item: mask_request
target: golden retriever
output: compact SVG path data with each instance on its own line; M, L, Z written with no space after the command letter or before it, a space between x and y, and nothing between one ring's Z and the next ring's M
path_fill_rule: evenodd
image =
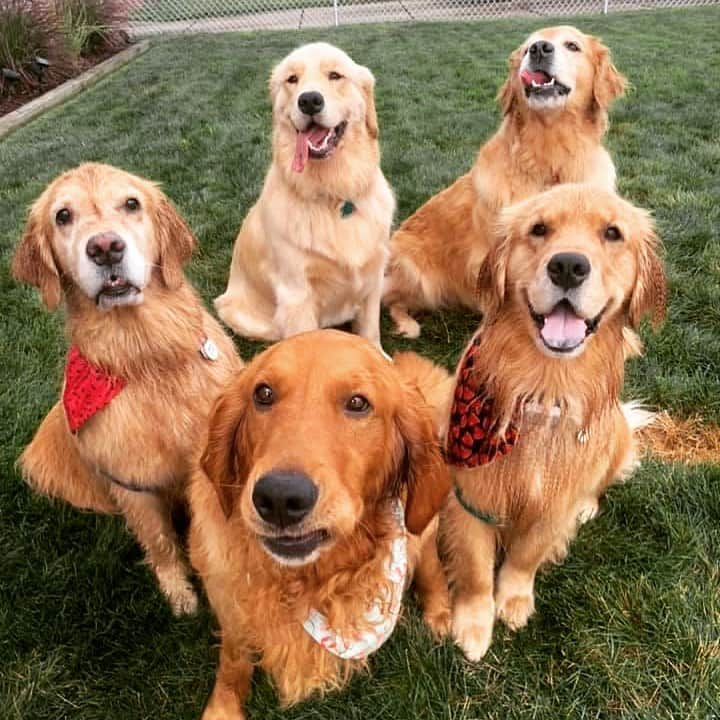
M486 258L477 284L488 312L459 364L447 438L446 456L453 469L454 489L440 515L440 545L452 591L452 615L435 617L437 633L450 626L455 639L470 660L481 659L490 644L495 616L514 630L526 624L534 609L534 577L541 563L562 560L578 524L596 515L599 498L609 485L627 476L637 463L635 431L653 417L633 404L620 404L620 393L624 382L625 328L635 329L647 313L658 323L663 319L666 299L666 281L650 216L611 193L589 185L563 184L508 209L501 214L501 239ZM448 588L443 583L434 589L434 607L441 607ZM435 546L427 543L425 551L432 555Z
M435 309L442 306L459 305L481 311L475 292L475 283L479 269L489 249L498 210L563 182L590 182L614 191L615 173L613 162L601 143L607 127L607 110L612 100L623 93L626 81L613 66L608 49L596 38L584 34L572 27L562 26L536 31L510 56L508 77L498 95L504 118L498 131L481 149L472 170L430 200L405 221L393 235L382 303L388 306L398 332L408 337L418 337L421 328L408 310Z
M352 321L353 331L380 345L379 317L382 280L388 254L389 234L395 207L393 194L379 167L378 128L374 101L372 72L354 62L344 52L326 43L314 43L297 48L276 66L269 81L273 110L273 158L260 197L245 219L235 243L227 291L214 301L220 318L239 335L273 341L301 332Z
M296 335L258 355L219 397L210 416L208 440L190 486L191 521L190 557L201 577L221 629L221 651L216 683L203 720L242 718L254 663L270 674L284 703L293 703L314 692L339 687L393 629L406 577L411 577L419 539L411 542L408 574L395 567L388 575L388 564L406 530L419 535L435 515L449 488L448 472L442 456L435 417L453 388L447 372L412 354L400 355L393 364L368 340L330 329ZM428 564L421 585L430 589L442 581L441 566ZM319 636L315 624L318 616L328 625ZM374 635L394 611L379 641ZM373 620L370 607L382 617ZM365 647L368 634L375 642Z
M232 343L186 281L182 269L197 242L188 227L156 185L121 170L102 164L85 164L56 178L33 205L26 228L13 260L14 277L39 288L44 304L53 311L64 296L69 349L62 398L49 412L19 460L25 478L38 491L99 512L121 512L141 545L175 613L193 612L197 601L171 520L171 504L183 496L192 449L205 431L208 413L220 385L241 365Z

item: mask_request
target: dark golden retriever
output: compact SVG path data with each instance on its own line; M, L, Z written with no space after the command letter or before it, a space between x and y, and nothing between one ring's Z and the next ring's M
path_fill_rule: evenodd
M296 335L255 357L221 395L210 416L208 441L191 484L191 561L201 576L221 629L220 662L215 686L203 719L241 719L254 663L270 673L284 703L296 702L314 691L338 687L392 631L421 540L414 536L405 548L405 529L418 536L429 525L448 490L448 473L440 451L437 417L450 394L452 381L446 372L410 353L390 362L375 346L355 335L329 330ZM431 557L418 581L422 587L435 588L443 573ZM409 550L409 567L402 557Z

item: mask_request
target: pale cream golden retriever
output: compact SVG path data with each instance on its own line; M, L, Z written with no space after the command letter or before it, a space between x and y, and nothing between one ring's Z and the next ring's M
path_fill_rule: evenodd
M175 501L183 498L192 450L205 431L208 412L220 385L242 365L229 338L206 311L181 270L196 244L191 231L156 185L119 169L99 164L85 164L56 178L33 205L24 235L13 258L13 276L38 288L47 307L54 310L64 297L69 350L62 396L43 421L19 460L24 477L38 491L99 512L121 512L141 545L175 613L193 612L197 601L169 513Z
M378 128L374 100L374 77L366 67L360 66L339 49L323 42L298 47L273 70L269 84L273 111L273 158L260 197L245 219L235 243L227 291L214 301L220 318L239 335L273 341L304 331L351 322L355 332L380 345L379 314L382 279L388 253L389 234L394 211L394 198L379 166Z
M452 468L454 487L440 516L440 543L451 588L452 612L433 617L437 633L449 628L468 658L478 660L488 650L496 616L514 630L525 625L534 610L534 578L541 563L562 560L578 524L596 515L599 499L609 485L627 476L637 463L635 431L652 417L635 405L619 402L624 377L625 329L635 329L646 314L658 324L665 314L666 281L650 216L608 191L587 185L568 184L551 189L501 213L501 238L485 260L478 285L488 312L460 361L447 435L446 457ZM448 588L443 582L434 589L433 607L441 607ZM434 544L426 544L430 564L435 566Z
M626 83L611 61L608 49L597 39L565 25L536 31L509 58L509 75L498 95L504 118L498 131L481 149L472 170L430 200L405 221L393 235L383 299L400 334L417 338L421 327L408 311L459 305L482 311L475 294L476 275L489 249L499 209L561 183L591 182L611 191L615 187L615 168L601 141L607 128L607 110L612 100L622 94Z
M203 720L237 720L241 718L255 664L270 674L284 703L296 702L314 692L340 687L388 637L396 623L403 591L412 574L422 533L445 498L449 484L438 435L437 414L451 394L452 380L445 371L412 354L397 355L394 364L365 339L330 329L301 334L277 344L253 359L219 397L210 416L207 446L202 453L190 489L191 514L190 559L201 576L221 630L220 660L215 686ZM442 568L429 557L418 583L429 590L442 582ZM406 539L405 528L416 536Z

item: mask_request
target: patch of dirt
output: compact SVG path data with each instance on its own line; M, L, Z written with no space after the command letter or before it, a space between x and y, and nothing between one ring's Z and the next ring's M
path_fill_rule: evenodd
M13 82L5 81L5 86L0 93L0 117L12 112L65 82L80 75L96 65L106 60L130 45L128 41L128 45L105 48L91 56L81 57L70 67L55 70L49 67L42 81L35 80L31 86L23 81Z

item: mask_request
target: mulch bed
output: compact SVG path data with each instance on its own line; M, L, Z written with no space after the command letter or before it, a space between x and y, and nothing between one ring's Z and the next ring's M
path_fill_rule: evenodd
M41 82L37 82L35 86L29 87L22 81L15 83L7 83L6 87L0 94L0 117L10 113L68 80L78 76L98 64L106 60L127 47L119 44L112 47L107 47L88 57L80 57L70 68L66 67L54 71L50 68Z

